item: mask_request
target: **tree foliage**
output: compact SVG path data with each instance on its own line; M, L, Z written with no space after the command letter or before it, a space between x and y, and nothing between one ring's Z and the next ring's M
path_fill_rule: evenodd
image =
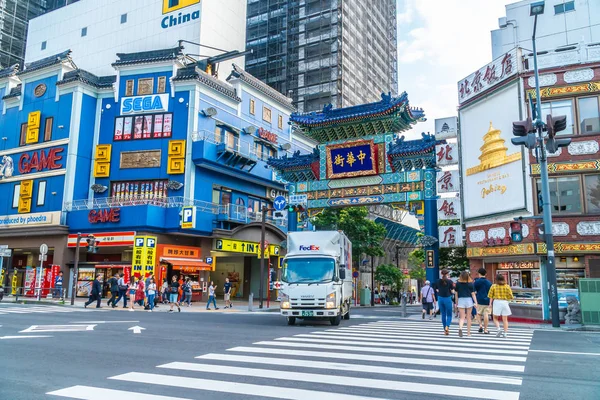
M451 248L441 248L439 251L439 261L440 269L446 268L450 270L453 277L458 277L463 270L469 270L469 261L466 255L466 246ZM426 275L425 270L422 266L425 261L425 249L419 248L410 253L408 257L408 265L413 279L419 279L424 280Z
M358 264L362 254L369 256L381 256L385 255L382 243L386 236L387 232L385 226L367 218L368 212L367 207L350 207L341 209L327 209L312 219L312 224L319 230L342 230L348 237L352 243L353 248L352 255L356 264Z
M402 273L397 267L391 264L381 264L376 268L375 275L375 280L380 283L387 286L394 286Z

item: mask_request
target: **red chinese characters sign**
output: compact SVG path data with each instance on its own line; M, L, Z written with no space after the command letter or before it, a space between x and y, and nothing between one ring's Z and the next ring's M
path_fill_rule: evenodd
M445 165L453 165L458 164L458 147L456 143L449 143L447 144L436 145L436 162L438 166Z
M458 82L458 89L459 105L480 93L514 75L518 72L518 61L520 53L516 48L499 57L487 65L479 69L465 78Z
M277 135L265 129L259 127L258 132L258 136L263 139L273 143L277 143Z
M439 247L461 247L463 244L463 234L462 229L460 225L454 225L450 226L440 226L438 234L439 234Z
M461 218L461 209L460 200L457 196L452 198L442 198L437 200L437 214L438 220L456 220Z

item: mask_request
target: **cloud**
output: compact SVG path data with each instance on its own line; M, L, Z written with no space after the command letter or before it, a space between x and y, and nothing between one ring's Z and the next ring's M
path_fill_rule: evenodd
M462 78L491 61L491 46L490 31L498 27L498 18L505 15L505 5L510 2L504 0L398 0L398 7L398 53L398 79L400 92L407 91L412 106L423 107L428 121L424 123L419 123L406 137L419 137L421 131L433 132L434 119L457 115L457 94L456 83Z

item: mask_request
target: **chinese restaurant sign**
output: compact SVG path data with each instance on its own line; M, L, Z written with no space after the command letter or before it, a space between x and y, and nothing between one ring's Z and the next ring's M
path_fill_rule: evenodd
M457 196L452 198L441 198L437 200L437 214L438 220L454 220L461 219L461 209L460 200Z
M327 158L327 178L330 179L344 178L377 174L377 165L375 155L375 145L371 139L367 141L358 141L326 146Z
M463 234L461 225L453 225L449 226L442 226L438 227L439 233L439 248L460 247L463 245Z
M473 97L481 93L512 76L518 73L518 59L517 48L516 48L497 58L487 65L479 69L465 78L458 82L459 105L467 101Z
M443 171L438 171L437 176L437 192L440 193L455 192L459 190L459 183L458 170L441 170Z
M458 147L457 143L449 143L447 144L436 145L436 161L438 166L457 165L459 160L458 157Z

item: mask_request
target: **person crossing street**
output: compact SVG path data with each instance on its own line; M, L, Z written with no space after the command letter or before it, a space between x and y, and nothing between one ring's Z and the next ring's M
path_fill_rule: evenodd
M216 286L213 284L215 283L211 281L209 288L209 297L208 302L206 308L208 310L210 310L210 307L211 301L214 305L214 309L216 310L220 309L217 306L215 296L215 292Z
M96 308L101 308L102 285L102 281L103 275L99 274L93 282L92 287L90 293L89 300L84 304L84 308L88 308L86 307L95 301L96 301Z

